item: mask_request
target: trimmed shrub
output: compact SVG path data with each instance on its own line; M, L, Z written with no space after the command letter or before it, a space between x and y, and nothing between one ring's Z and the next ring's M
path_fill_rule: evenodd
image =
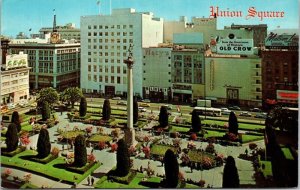
M178 184L178 182L179 168L177 159L174 153L171 149L168 149L165 154L164 159L164 165L166 180L165 187L168 188L176 188Z
M116 171L117 175L121 177L125 176L129 173L130 165L130 159L127 146L124 140L122 139L120 139L117 144L118 144L117 155L117 166Z
M42 110L42 120L45 121L50 118L51 111L49 105L47 101L45 101L44 103L43 101L42 108L41 112Z
M37 144L37 149L38 153L37 157L39 158L43 158L47 157L50 153L51 149L51 145L49 137L49 133L47 129L43 128L41 128L38 139Z
M199 132L201 129L201 121L197 112L194 110L192 113L192 131L195 132Z
M9 152L13 151L17 149L19 140L18 137L18 133L16 125L13 123L11 123L8 127L8 129L5 135L6 139L5 140L7 147L7 152Z
M108 120L110 119L111 111L110 103L108 99L105 99L102 110L102 114L103 120Z
M168 112L166 107L165 106L161 106L159 116L159 121L160 127L164 127L163 128L167 126L168 126Z
M87 157L86 142L84 137L80 133L75 139L75 149L74 154L75 152L74 162L74 166L78 167L82 167L86 165L87 161Z
M16 126L19 133L21 130L21 121L19 115L20 114L16 111L15 110L12 114L11 121L12 124L13 122Z
M238 188L239 186L239 177L238 172L236 167L234 158L232 156L228 156L226 160L226 162L223 173L223 182L222 187L225 188Z
M229 126L229 133L232 133L236 135L238 134L238 123L237 118L234 112L230 112L228 124Z
M87 102L85 97L81 97L80 105L79 109L80 117L84 117L86 115L87 109Z

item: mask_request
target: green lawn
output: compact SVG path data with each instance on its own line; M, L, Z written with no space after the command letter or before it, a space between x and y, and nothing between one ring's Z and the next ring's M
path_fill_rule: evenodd
M264 137L263 136L251 135L243 134L242 137L242 143L246 143L250 142L264 139Z
M70 182L74 182L78 183L80 182L89 175L96 169L100 166L100 163L95 164L95 165L82 175L80 174L71 172L54 166L58 164L65 164L65 162L64 158L60 157L46 164L43 164L35 162L22 159L20 156L31 155L35 155L38 153L36 152L31 150L27 150L11 158L5 156L1 156L1 164L7 165L12 167L15 166L19 168L23 168L25 170L30 172L31 171L51 177L55 178L59 180L62 180ZM75 176L78 179L74 179Z
M26 183L19 188L21 189L38 189L40 188L30 183Z
M133 180L128 185L115 182L111 182L107 181L107 176L103 176L99 181L98 180L94 186L96 188L108 189L113 188L149 188L144 186L143 186L139 184L145 176L141 173L137 173L137 174ZM162 178L156 177L151 177L150 179L149 177L147 181L150 182L160 183L161 179Z
M172 130L171 128L170 132L180 132L178 133L183 132L187 132L191 129L190 128L184 127L172 126Z
M166 151L169 149L171 149L174 153L176 152L176 148L175 147L166 145L155 144L151 147L150 152L150 153L155 155L164 156Z
M207 134L204 134L205 139L206 138L213 137L222 137L226 134L223 132L210 130L206 130Z
M80 134L84 135L83 134L86 132L82 131L67 131L60 134L60 135L64 137L62 138L70 139L75 138Z
M90 142L101 142L99 141L104 142L108 142L112 140L113 138L111 136L103 135L95 134L97 135L94 135L91 137L89 139Z
M239 123L239 129L243 129L245 130L249 129L252 130L250 129L255 130L263 129L266 127L263 125L249 124L243 123ZM224 126L224 124L228 124L228 121L224 121L210 120L204 120L203 119L202 124L210 124L208 125L216 124L222 126Z
M191 161L194 162L202 162L204 158L208 157L211 158L211 159L214 163L214 156L205 152L203 152L195 150L190 150L188 153L188 155Z
M265 177L269 176L273 176L272 172L272 168L271 161L260 161L260 163L261 167L263 163L265 165L265 169L262 169L263 174Z
M294 158L289 148L284 148L286 147L282 148L281 147L282 152L283 152L286 159L290 160L294 160Z

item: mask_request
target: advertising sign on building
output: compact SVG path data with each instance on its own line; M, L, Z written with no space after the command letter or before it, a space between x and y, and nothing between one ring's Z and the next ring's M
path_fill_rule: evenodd
M283 34L279 35L275 33L270 33L268 37L266 38L265 42L265 46L269 48L270 47L298 47L299 36L295 34L291 35L292 34Z
M7 55L6 58L6 67L7 69L17 67L28 67L27 54L16 54L12 55Z
M277 99L280 100L292 100L297 101L299 96L299 93L296 91L280 90L275 91L277 92Z
M228 54L245 55L249 55L253 54L253 39L221 39L217 44L217 53L222 54Z

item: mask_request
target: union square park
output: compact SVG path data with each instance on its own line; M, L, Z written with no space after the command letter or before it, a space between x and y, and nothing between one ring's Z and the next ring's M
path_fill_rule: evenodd
M76 87L71 87L59 94L54 88L45 88L30 98L28 105L7 111L3 116L1 132L1 186L5 188L123 188L246 188L289 187L297 186L298 172L297 157L294 147L298 137L296 117L292 117L293 111L277 107L272 108L265 119L249 119L239 116L237 111L232 111L224 117L216 117L198 112L190 106L176 106L168 104L138 102L135 97L129 97L125 101L118 97L110 99L85 97L80 89Z

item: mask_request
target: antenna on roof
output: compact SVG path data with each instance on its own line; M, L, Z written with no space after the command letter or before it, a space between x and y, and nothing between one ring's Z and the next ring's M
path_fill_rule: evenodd
M56 25L56 16L55 9L53 9L54 18L53 23L53 32L57 32Z

